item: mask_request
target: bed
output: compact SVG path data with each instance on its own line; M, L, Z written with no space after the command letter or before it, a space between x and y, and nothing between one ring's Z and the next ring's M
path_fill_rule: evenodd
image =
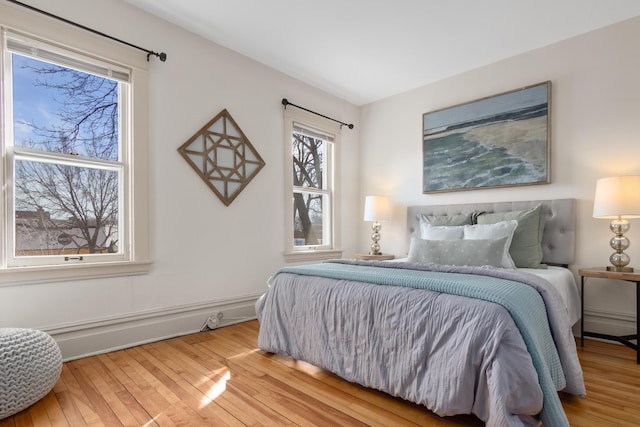
M423 405L440 416L472 413L490 426L530 426L542 423L547 426L569 426L557 390L580 396L586 394L571 327L579 312L576 286L572 275L565 267L573 262L575 226L575 201L571 199L418 207L408 207L408 231L410 250L406 260L389 262L349 260L333 260L325 263L284 267L269 279L269 288L255 305L260 325L258 345L264 351L288 355L330 371L345 379ZM453 235L461 231L464 237L441 238L440 234Z

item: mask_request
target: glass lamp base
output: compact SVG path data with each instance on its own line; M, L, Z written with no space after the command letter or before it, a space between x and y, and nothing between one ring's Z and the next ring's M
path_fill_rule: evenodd
M610 241L610 246L615 252L611 254L609 258L611 265L607 266L607 271L618 272L632 272L635 270L631 267L626 267L630 262L630 257L623 251L629 248L630 242L628 238L623 234L629 230L630 226L629 222L625 219L620 217L611 221L610 225L610 229L614 232L615 236Z

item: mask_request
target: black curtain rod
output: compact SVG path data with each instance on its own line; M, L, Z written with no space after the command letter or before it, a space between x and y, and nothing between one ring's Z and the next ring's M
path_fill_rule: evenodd
M163 52L159 53L143 48L122 40L116 38L106 34L85 26L48 12L23 3L15 0L7 0L8 2L13 3L44 15L48 17L56 19L71 25L73 25L87 31L112 40L143 51L147 53L147 61L149 61L149 57L153 55L159 58L163 62L165 62L167 55Z
M336 122L340 124L342 126L346 126L350 129L351 129L355 128L353 124L348 124L338 120L313 111L290 102L285 98L282 99L282 105L283 103L285 110L288 104L292 106L303 110L322 117Z

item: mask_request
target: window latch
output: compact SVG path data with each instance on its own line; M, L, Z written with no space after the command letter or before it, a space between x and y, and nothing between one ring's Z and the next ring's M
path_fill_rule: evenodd
M64 259L65 261L76 260L81 261L83 260L83 256L75 257L70 257L66 256Z

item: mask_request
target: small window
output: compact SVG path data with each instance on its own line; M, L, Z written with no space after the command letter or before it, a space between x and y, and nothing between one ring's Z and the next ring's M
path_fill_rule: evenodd
M287 254L308 257L312 254L311 258L336 256L339 241L336 231L336 211L335 207L336 181L336 142L339 136L339 128L305 117L287 114L287 146L289 147L286 165L288 171L287 175L291 176L288 193L292 196L290 204L287 208Z

